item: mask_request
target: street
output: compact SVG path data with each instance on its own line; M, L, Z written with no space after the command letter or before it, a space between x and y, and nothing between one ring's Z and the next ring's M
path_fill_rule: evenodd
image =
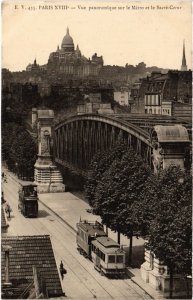
M95 270L92 262L79 254L76 247L76 238L74 230L71 228L49 210L41 203L39 203L39 213L38 218L25 218L18 210L18 183L8 175L7 178L7 183L3 183L3 188L5 199L10 205L12 209L11 217L8 221L9 225L8 231L8 235L50 235L58 269L61 259L63 262L64 266L67 271L62 282L63 290L68 298L75 299L90 299L94 298L101 299L151 299L145 292L128 278L122 279L110 279L104 276L102 276Z

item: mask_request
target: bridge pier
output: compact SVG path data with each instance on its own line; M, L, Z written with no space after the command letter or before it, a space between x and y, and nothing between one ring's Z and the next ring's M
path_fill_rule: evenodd
M154 126L154 130L151 137L151 140L153 148L153 156L152 154L154 169L155 173L157 173L159 169L163 168L164 169L172 165L179 166L184 171L185 153L186 149L190 142L188 132L185 127L181 125L177 125L167 126L158 125Z
M65 186L63 183L63 179L61 174L57 167L54 163L52 159L53 135L52 125L54 116L53 110L37 110L37 120L38 142L38 158L35 164L35 182L37 183L38 191L39 193L58 192L65 192Z

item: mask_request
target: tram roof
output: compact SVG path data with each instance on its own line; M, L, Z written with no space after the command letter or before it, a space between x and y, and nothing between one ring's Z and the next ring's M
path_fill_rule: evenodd
M103 252L106 253L110 253L108 254L113 253L113 255L116 251L116 253L123 252L123 251L120 247L120 246L117 242L106 236L101 236L103 237L98 237L97 240L92 241L93 245L94 245L98 248Z
M82 229L84 231L90 236L106 236L106 234L103 230L103 228L102 228L100 223L94 222L90 222L84 221L79 223L78 222L77 227Z
M22 181L20 180L19 182L21 186L27 187L28 186L32 186L36 187L38 185L34 182L30 181Z

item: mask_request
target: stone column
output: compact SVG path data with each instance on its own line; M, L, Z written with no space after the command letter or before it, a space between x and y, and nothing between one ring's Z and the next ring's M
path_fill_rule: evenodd
M52 151L53 139L53 126L54 112L51 110L37 110L37 120L38 142L38 158L35 164L35 181L37 184L39 193L58 192L62 192L66 189L63 183L63 179L60 172L53 161Z

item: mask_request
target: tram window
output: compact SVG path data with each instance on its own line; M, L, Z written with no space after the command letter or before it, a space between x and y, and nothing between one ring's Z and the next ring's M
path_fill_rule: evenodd
M100 253L100 257L104 262L105 260L105 254L101 252Z
M123 263L123 256L121 255L117 255L117 263Z
M115 263L115 256L113 255L109 255L108 260L109 263Z

